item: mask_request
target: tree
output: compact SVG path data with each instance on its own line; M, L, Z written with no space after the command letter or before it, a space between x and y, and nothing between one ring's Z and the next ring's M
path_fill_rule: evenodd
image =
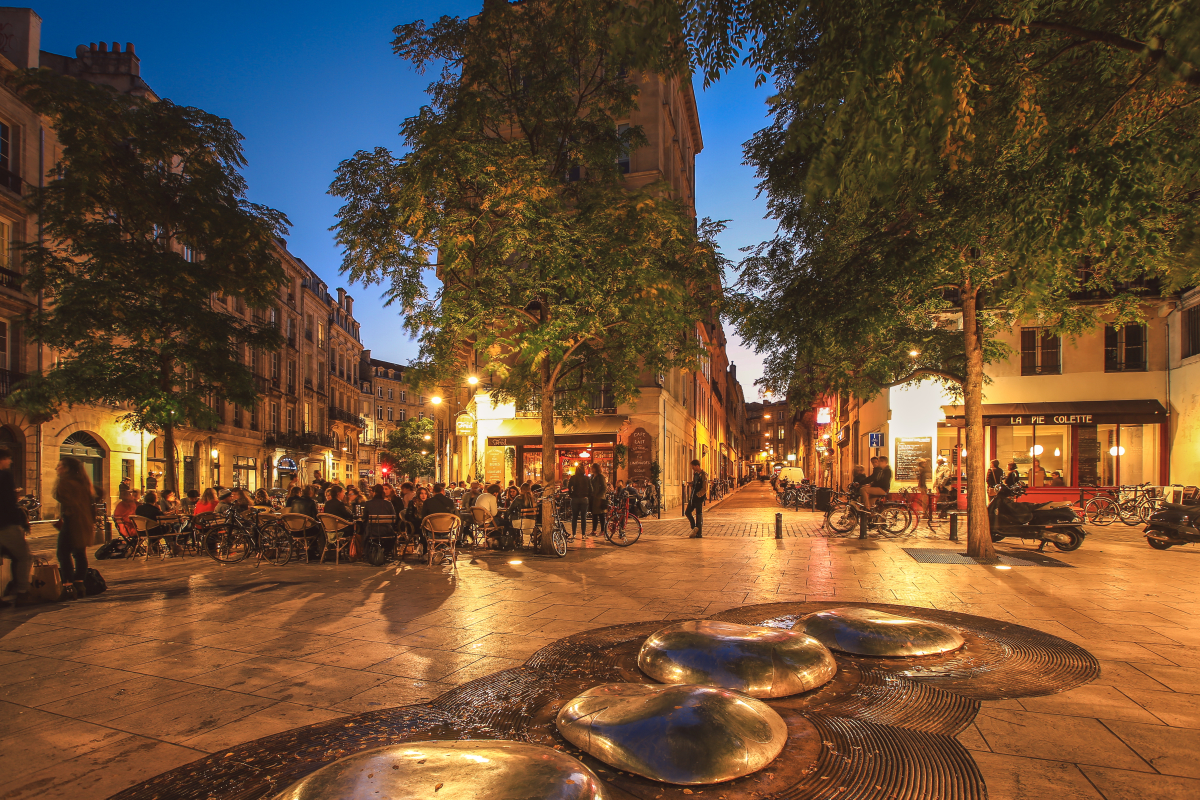
M433 438L436 434L434 421L430 418L408 419L397 428L389 433L386 449L380 452L380 464L388 467L398 477L408 476L412 478L433 475L436 467L436 442Z
M254 376L245 364L246 348L275 349L283 344L277 328L265 322L248 322L226 310L230 301L260 310L276 299L285 273L272 248L288 222L280 212L248 202L239 168L244 165L240 137L227 120L168 101L148 102L47 70L23 73L17 82L24 99L52 121L63 150L44 187L32 189L27 203L42 225L42 237L23 248L28 287L46 293L49 302L29 319L32 337L56 353L49 371L31 377L14 395L13 402L39 415L55 414L64 404L99 403L123 407L123 420L133 428L163 433L166 461L165 488L176 488L174 435L177 425L216 426L215 404L226 402L249 408L258 398Z
M408 153L398 157L383 148L359 153L341 165L330 192L344 199L336 234L346 253L343 267L356 281L388 283L387 300L402 305L407 329L421 340L420 381L458 383L466 370L487 370L494 381L496 398L541 411L543 481L554 483L554 419L591 413L591 397L603 390L620 403L635 395L640 374L691 363L700 350L695 326L716 317L721 260L711 240L720 223L694 224L682 203L669 199L659 184L636 190L625 184L617 160L647 141L641 129L617 126L637 105L637 86L628 76L638 70L671 75L687 68L682 47L667 47L669 32L678 30L678 11L655 18L619 0L539 0L519 4L487 0L481 14L469 20L445 17L429 27L420 21L396 28L395 52L419 69L443 63L439 78L430 88L431 103L401 126ZM441 285L431 292L424 281L428 270L435 269Z
M772 102L773 124L747 145L747 156L757 167L784 235L745 263L752 268L774 254L790 254L806 266L802 273L759 278L745 271L745 331L763 329L749 301L771 297L777 306L805 291L810 307L841 302L833 347L825 331L810 330L822 317L783 319L782 324L802 338L770 372L783 386L795 386L822 368L837 383L861 381L878 386L926 375L961 383L966 412L969 483L983 486L983 453L982 396L986 360L1001 353L988 340L988 327L1031 315L1058 332L1076 331L1106 314L1136 314L1134 287L1151 280L1168 291L1196 281L1198 128L1200 21L1181 3L1166 1L963 0L812 2L798 6L773 0L699 0L689 8L689 36L711 80L742 55L780 90ZM969 505L970 555L990 556L985 497L973 491ZM935 345L914 363L907 356L922 336ZM951 346L943 325L960 329L961 344ZM1100 305L1078 306L1080 296L1108 298ZM866 354L847 352L857 341L875 349Z

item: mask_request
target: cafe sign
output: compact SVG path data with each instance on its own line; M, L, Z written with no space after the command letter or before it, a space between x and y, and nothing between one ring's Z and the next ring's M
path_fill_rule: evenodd
M463 412L458 415L455 424L455 429L456 435L463 436L474 436L476 432L476 420L474 416L468 412Z
M1092 424L1094 415L1079 415L1045 415L1009 416L1009 425L1025 425L1030 424L1034 425L1053 424Z

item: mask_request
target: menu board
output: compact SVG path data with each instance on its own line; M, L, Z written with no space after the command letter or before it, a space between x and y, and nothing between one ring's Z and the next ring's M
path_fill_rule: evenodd
M498 482L502 484L504 479L505 453L505 447L488 447L486 451L485 460L485 481L489 484Z
M644 428L639 427L632 432L629 438L628 450L629 468L628 478L631 482L639 480L649 481L651 477L651 470L653 459L653 439Z
M925 458L928 464L932 464L933 445L932 437L896 437L895 442L895 451L896 462L894 472L895 477L898 481L909 482L916 482L918 473L918 461Z
M1077 481L1079 486L1093 486L1098 485L1099 477L1099 465L1101 458L1101 444L1097 437L1097 426L1078 426L1077 464Z

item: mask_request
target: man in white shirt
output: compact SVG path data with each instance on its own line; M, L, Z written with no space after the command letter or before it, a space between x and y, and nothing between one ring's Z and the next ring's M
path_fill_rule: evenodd
M497 496L499 493L499 487L495 486L490 486L487 491L481 494L476 499L474 505L482 508L490 515L494 517L498 514L498 503Z

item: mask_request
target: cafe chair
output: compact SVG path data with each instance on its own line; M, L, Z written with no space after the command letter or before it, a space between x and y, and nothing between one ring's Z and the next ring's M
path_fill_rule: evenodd
M324 559L332 548L335 556L335 566L340 563L340 553L347 548L352 539L351 535L354 527L354 522L343 519L333 514L321 513L317 516L325 532L325 543L319 563L323 563Z
M432 566L436 556L440 553L444 561L449 561L456 564L458 534L462 525L462 518L455 514L441 513L428 515L422 521L421 528L426 538L429 555L429 565Z
M140 554L147 559L151 548L150 531L156 531L155 538L159 538L162 533L157 531L158 523L152 519L136 515L129 515L128 519L136 534L137 542L134 555ZM164 552L161 557L167 558Z
M524 546L525 538L527 535L531 536L537 524L537 508L522 509L516 517L511 519L511 523L516 535L515 547L519 548Z
M316 531L323 531L322 525L316 520L304 514L292 513L285 513L280 516L280 521L291 537L294 545L298 542L302 545L306 563L309 562L309 548L316 545Z
M500 539L499 533L501 529L496 523L494 517L481 507L473 506L470 510L472 518L472 525L475 530L477 544L481 541L485 542L490 534L497 534L495 538Z
M389 515L370 515L366 516L365 533L362 543L366 560L374 566L381 566L387 559L387 550L382 543L386 540L392 540L394 550L398 536L397 531L397 518L395 514ZM378 550L369 544L373 541L380 542Z

